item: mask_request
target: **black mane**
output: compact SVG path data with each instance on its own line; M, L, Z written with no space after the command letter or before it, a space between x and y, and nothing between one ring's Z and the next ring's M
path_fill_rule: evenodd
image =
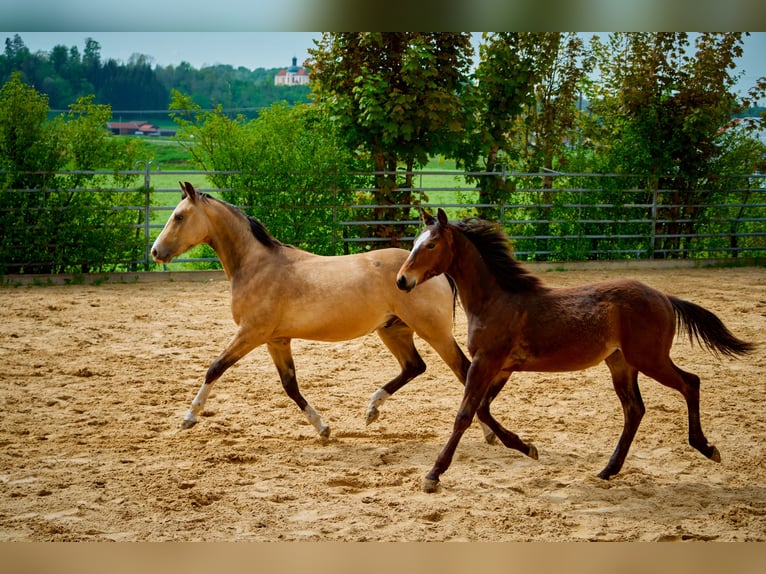
M200 193L200 197L209 200L217 201L247 219L253 236L263 245L268 248L272 248L285 245L273 236L270 233L262 223L253 217L243 212L234 206L226 202L213 197L206 193Z
M253 217L243 213L248 220L252 232L255 238L266 247L271 248L279 246L284 246L284 244L274 237L270 233L262 223Z
M542 280L525 269L519 262L514 259L510 240L499 225L474 218L470 218L453 224L475 246L503 289L510 292L518 293L536 290L543 286Z

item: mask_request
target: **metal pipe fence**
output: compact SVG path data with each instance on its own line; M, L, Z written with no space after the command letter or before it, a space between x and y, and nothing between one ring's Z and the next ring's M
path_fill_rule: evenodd
M720 178L704 189L685 193L672 189L648 189L634 185L638 178L606 174L496 173L465 173L452 171L423 171L413 173L411 188L397 187L397 197L406 197L408 201L396 203L374 202L375 188L364 184L342 194L336 189L326 191L321 202L304 202L299 197L279 191L258 191L255 205L237 205L258 217L280 240L296 231L298 243L302 241L300 229L311 228L313 221L322 222L311 229L313 238L322 237L322 246L308 241L300 245L310 250L339 254L392 245L408 248L420 229L416 205L433 210L444 208L451 218L479 217L498 221L510 237L519 260L539 261L684 258L707 259L766 258L766 173ZM131 271L161 269L151 261L150 247L180 198L180 190L168 181L191 180L199 190L225 198L238 190L211 187L208 177L222 172L153 169L152 162L140 162L132 172L119 172L143 181L135 188L22 189L0 191L7 200L0 203L1 247L0 274L50 269L63 271L37 252L31 260L24 260L25 242L48 233L51 253L67 253L91 231L104 232L97 241L123 241L132 247L123 251L115 247L109 260L104 260L103 245L95 245L77 260L67 261L69 270ZM474 182L481 178L500 176L505 187L498 199L489 200ZM214 266L218 260L213 252L194 252L176 260L179 266ZM63 223L66 214L82 203L82 219ZM109 236L103 229L120 220L121 235ZM372 181L376 174L354 174ZM543 177L554 186L541 188ZM85 172L104 176L107 172Z

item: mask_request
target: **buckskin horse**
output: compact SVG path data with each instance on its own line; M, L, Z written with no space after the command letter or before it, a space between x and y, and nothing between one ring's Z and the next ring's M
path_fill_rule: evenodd
M366 414L367 425L379 418L379 408L387 398L427 368L414 344L413 332L429 343L463 383L470 363L454 339L452 332L455 297L452 286L445 277L431 283L415 297L404 294L395 285L396 272L409 254L406 250L393 248L342 256L320 256L281 243L258 221L229 204L197 191L189 182L180 183L182 198L150 250L155 261L165 263L201 243L208 244L216 251L231 286L231 311L238 330L228 345L208 369L204 381L182 423L185 429L195 425L215 381L230 367L256 347L265 344L279 374L284 390L303 412L321 437L329 437L330 429L299 391L290 342L294 338L324 341L342 341L360 337L375 331L400 364L401 373L372 394ZM482 424L486 440L491 443L495 436Z
M417 238L408 257L397 274L397 287L407 292L427 286L431 279L446 274L454 280L468 323L468 349L472 359L452 434L422 484L427 493L437 489L440 475L447 471L462 435L475 415L489 426L503 444L537 460L538 450L496 422L490 415L490 405L514 371L562 372L584 369L605 361L624 411L624 428L609 462L597 476L606 480L620 471L645 410L637 382L639 372L681 393L687 402L690 445L710 459L720 462L719 449L709 444L701 428L699 406L700 378L677 367L668 355L678 327L714 354L733 356L746 354L754 349L754 345L736 338L713 313L695 304L661 292L635 280L621 279L574 287L550 288L513 258L509 239L498 225L475 219L450 224L444 211L439 209L436 218L422 210L425 229Z

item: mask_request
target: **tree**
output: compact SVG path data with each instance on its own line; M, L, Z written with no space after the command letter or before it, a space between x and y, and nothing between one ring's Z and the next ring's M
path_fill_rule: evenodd
M32 173L40 171L50 172L62 166L64 160L56 148L59 144L58 134L47 121L48 107L48 97L38 92L31 86L23 82L21 72L14 72L9 80L0 89L0 167L4 172L2 183L3 188L24 188L42 187L49 184L51 175L47 173Z
M474 77L476 81L470 104L473 111L471 130L458 160L467 170L492 173L476 177L480 190L481 218L496 219L501 215L496 205L509 198L515 187L505 172L507 167L534 172L553 169L554 163L562 163L563 152L575 129L578 112L576 107L578 86L588 70L584 57L584 46L576 34L503 32L499 33L485 33L480 48L480 60ZM544 178L543 187L551 188L551 178Z
M544 172L541 183L542 190L538 196L539 207L537 213L538 224L529 229L533 235L546 237L552 235L557 226L560 232L564 232L560 224L554 222L566 219L557 204L577 202L566 194L552 192L553 184L552 171L566 169L568 152L579 138L577 131L581 112L578 108L578 96L583 81L590 70L589 59L585 57L584 44L576 33L522 33L522 48L532 59L534 74L534 99L524 104L524 110L510 133L511 145L516 147L521 170L529 172ZM545 238L536 242L536 249L543 254L554 251L553 257L560 257ZM548 255L541 255L540 259L546 259Z
M411 205L412 170L414 166L426 164L429 155L452 152L458 148L466 122L466 111L462 97L469 85L468 73L472 51L469 33L376 33L325 33L315 49L308 50L312 58L309 62L314 97L318 105L327 111L339 125L349 148L360 151L376 173L373 203L390 207L377 209L373 217L383 224L372 228L375 234L397 243L403 231L388 223L402 218L401 206ZM399 187L397 171L401 163L405 169L404 187Z
M685 256L682 234L692 233L713 193L711 168L724 151L725 140L720 137L730 123L733 115L747 105L748 100L736 96L733 89L737 78L732 75L735 59L742 54L742 33L702 33L695 38L695 54L688 55L689 37L687 33L614 33L603 44L597 37L592 44L599 65L600 77L593 82L589 99L595 116L591 134L600 144L604 162L597 167L610 171L643 175L649 194L646 202L659 206L661 223L656 228L658 254L669 257ZM659 194L663 187L672 191Z

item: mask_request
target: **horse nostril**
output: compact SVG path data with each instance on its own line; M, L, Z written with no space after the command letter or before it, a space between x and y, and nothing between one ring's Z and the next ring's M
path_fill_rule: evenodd
M402 275L398 277L396 282L397 286L400 290L408 290L406 276Z

